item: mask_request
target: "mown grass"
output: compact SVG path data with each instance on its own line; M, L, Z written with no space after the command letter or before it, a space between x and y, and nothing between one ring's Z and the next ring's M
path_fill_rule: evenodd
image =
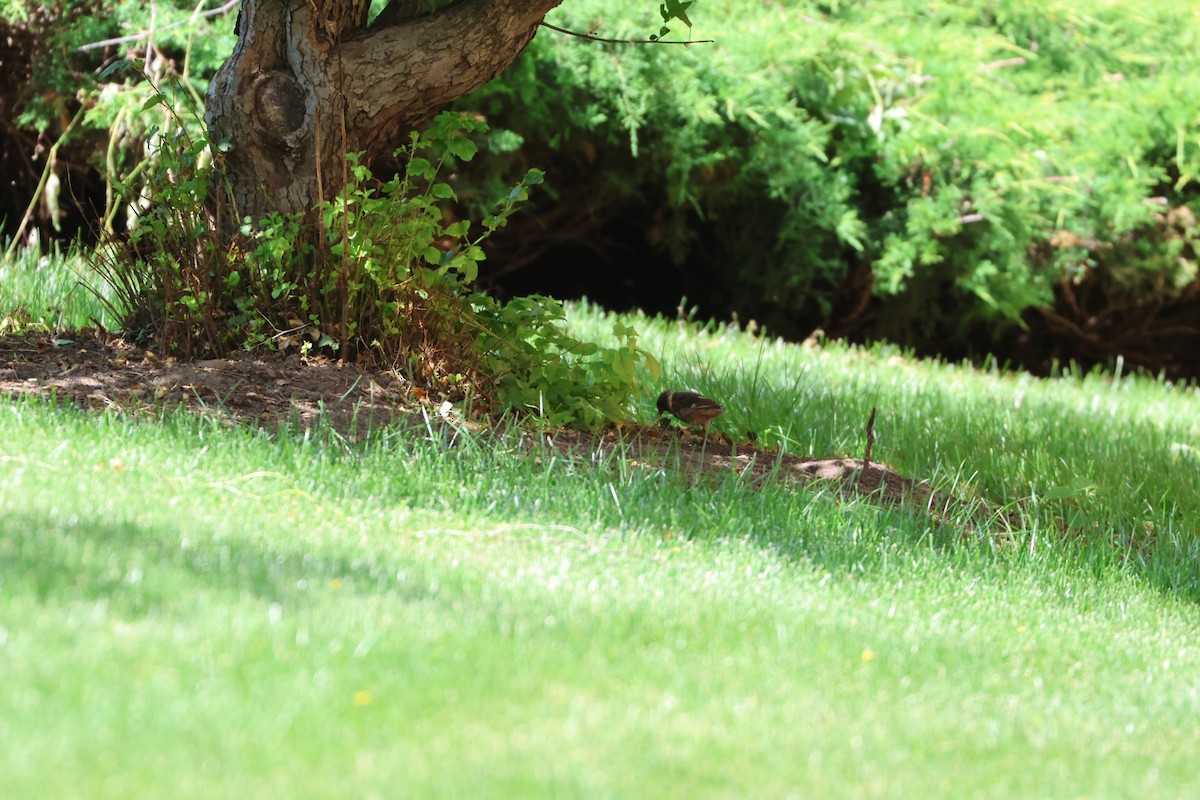
M0 773L5 797L635 797L1196 796L1200 713L1196 554L1196 391L1140 379L1070 376L1050 381L913 360L886 348L798 347L642 318L643 344L664 356L667 386L691 385L719 397L731 409L718 425L818 455L860 452L867 409L878 406L876 457L993 504L1020 502L1030 526L1001 545L907 514L779 485L752 491L733 475L710 486L616 460L523 455L514 444L386 431L354 447L329 431L264 434L175 414L155 423L58 407L47 401L0 400ZM587 306L574 307L574 328L600 339L612 322Z
M976 498L1025 515L1030 528L1027 546L1062 544L1061 525L1069 528L1068 542L1093 555L1110 552L1114 542L1125 557L1150 570L1156 582L1200 601L1200 573L1195 569L1200 515L1200 419L1195 410L1200 397L1195 386L1175 386L1143 377L1080 372L1069 366L1050 381L1015 372L917 360L894 347L793 346L771 338L754 339L720 325L698 333L693 326L637 318L631 323L645 331L644 346L665 356L670 366L664 381L673 386L692 386L721 399L729 411L713 427L739 437L753 431L761 443L812 456L861 455L870 408L877 407L875 457L911 476L928 479L966 499ZM577 316L581 335L604 339L606 322L586 305Z

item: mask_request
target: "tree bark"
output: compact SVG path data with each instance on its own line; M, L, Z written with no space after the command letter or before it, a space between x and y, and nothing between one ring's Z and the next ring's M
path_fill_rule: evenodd
M344 184L344 153L366 151L368 162L402 144L404 135L461 95L493 78L511 63L532 38L541 19L562 0L459 0L433 13L420 15L420 6L428 0L395 0L367 27L368 0L245 0L238 23L238 41L233 54L215 74L206 99L206 122L213 145L223 153L225 187L234 205L233 223L248 215L255 220L273 211L288 213L308 210L317 199L334 197Z

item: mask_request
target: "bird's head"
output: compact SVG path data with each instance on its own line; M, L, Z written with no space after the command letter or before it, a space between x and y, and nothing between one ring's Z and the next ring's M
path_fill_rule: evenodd
M670 392L662 392L657 399L657 408L660 416L670 412Z

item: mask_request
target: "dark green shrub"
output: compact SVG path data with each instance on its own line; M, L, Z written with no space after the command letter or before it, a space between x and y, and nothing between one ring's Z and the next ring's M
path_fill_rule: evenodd
M877 3L742 4L707 8L700 32L718 43L688 48L583 45L569 38L539 35L521 62L466 101L494 123L493 147L472 178L482 184L533 156L546 166L557 217L562 202L589 202L594 216L624 203L641 214L647 240L716 289L706 311L751 314L782 331L804 336L814 327L940 347L970 332L997 331L1022 322L1029 309L1052 307L1068 283L1086 278L1141 294L1147 303L1170 302L1195 280L1196 260L1186 223L1195 211L1200 152L1196 111L1200 104L1200 23L1188 5L1164 0L1133 6L1101 2L994 0L935 5L911 0ZM622 16L607 0L578 0L553 12L556 25L614 36L637 35L636 5Z

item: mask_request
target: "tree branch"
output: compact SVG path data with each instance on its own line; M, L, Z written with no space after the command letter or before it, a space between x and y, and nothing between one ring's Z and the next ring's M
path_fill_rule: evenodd
M546 13L558 5L562 0L464 0L404 23L369 29L341 43L330 63L340 59L345 76L353 76L353 84L342 87L351 131L368 132L367 140L347 143L350 150L395 146L395 138L388 142L387 132L409 130L460 96L495 77L511 63L533 37Z

